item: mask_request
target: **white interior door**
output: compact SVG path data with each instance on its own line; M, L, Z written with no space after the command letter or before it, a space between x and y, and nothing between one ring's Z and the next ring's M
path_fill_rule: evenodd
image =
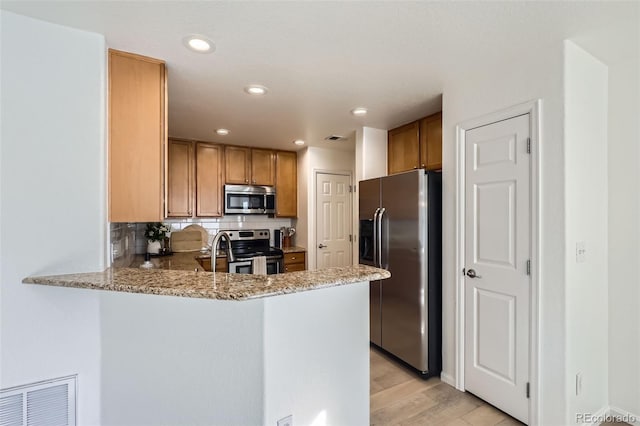
M350 191L351 176L346 175L323 173L316 173L316 180L316 263L317 269L339 266L348 266L352 264L351 225L352 220L351 209L352 199Z
M527 114L466 131L465 143L465 340L465 389L527 424L529 416L528 392L529 372L530 288L529 265L531 250L530 156L528 152L528 141L530 137L530 115Z

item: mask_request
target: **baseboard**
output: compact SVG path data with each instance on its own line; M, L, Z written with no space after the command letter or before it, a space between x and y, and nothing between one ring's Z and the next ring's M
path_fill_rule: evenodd
M446 373L442 372L441 373L440 378L442 382L443 382L450 385L451 386L456 387L456 382L454 378L450 375Z
M576 417L574 421L578 424L582 426L597 426L604 422L605 422L610 410L611 409L607 406L600 408L597 412L591 413L576 413ZM582 415L584 417L578 417Z
M619 419L634 426L640 426L640 415L631 413L625 410L623 410L617 407L611 406L608 411L608 415L615 418L615 420Z

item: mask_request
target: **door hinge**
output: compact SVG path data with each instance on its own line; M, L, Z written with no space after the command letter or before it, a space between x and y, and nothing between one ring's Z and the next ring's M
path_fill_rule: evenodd
M529 138L527 138L527 150L526 152L530 154L531 152L531 139Z
M351 193L355 192L356 188L354 185L349 185L349 192Z
M349 242L350 242L354 241L352 239L352 234L349 234Z
M530 397L530 384L528 381L526 384L526 398L529 399Z
M531 275L531 261L529 260L527 260L526 265L526 273L527 275Z

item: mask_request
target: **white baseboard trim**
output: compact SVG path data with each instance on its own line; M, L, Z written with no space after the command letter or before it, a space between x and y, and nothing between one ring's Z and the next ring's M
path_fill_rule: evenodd
M456 380L450 375L446 373L442 372L440 377L441 381L451 386L456 387Z
M608 415L617 419L619 419L634 426L640 426L640 415L631 413L625 410L623 410L617 407L611 406L608 411Z
M582 426L597 426L604 422L609 413L610 408L607 406L600 408L596 413L576 413L574 421L578 424Z

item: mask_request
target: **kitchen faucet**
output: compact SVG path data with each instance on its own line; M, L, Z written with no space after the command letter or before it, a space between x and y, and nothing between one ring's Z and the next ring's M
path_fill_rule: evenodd
M216 265L216 261L217 247L220 239L223 238L226 240L226 248L227 262L231 262L235 261L235 257L231 249L231 239L228 233L224 231L219 231L215 236L212 242L211 247L211 262L212 272L215 272Z

